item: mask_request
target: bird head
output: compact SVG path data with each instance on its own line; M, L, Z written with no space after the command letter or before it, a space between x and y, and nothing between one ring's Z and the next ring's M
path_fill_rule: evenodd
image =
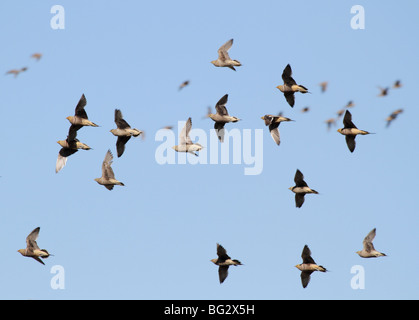
M342 133L342 128L339 128L337 131L337 132Z
M212 64L216 66L216 61L218 60L215 60L211 61Z
M176 145L177 146L173 146L172 149L175 149L173 150L178 151L178 146Z
M24 255L25 251L25 249L20 249L16 251L18 252L23 255Z
M293 187L289 187L288 189L292 191L293 189Z
M275 88L279 89L282 93L284 91L283 86L284 85L279 85Z
M218 259L211 259L210 261L214 263L215 264L216 264Z
M69 116L65 118L71 122L73 121L73 116Z

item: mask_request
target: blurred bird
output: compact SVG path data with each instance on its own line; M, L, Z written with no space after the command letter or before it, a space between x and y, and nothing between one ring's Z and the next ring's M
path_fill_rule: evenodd
M189 85L190 81L188 80L185 81L180 85L178 90L180 91L182 89L188 85Z
M38 61L41 59L42 55L41 53L35 53L31 55L31 58L33 58L37 60Z
M332 125L336 125L336 118L330 118L326 120L325 121L326 125L327 123L327 129L330 130Z
M390 127L389 126L393 120L394 121L397 118L398 114L402 113L403 111L403 109L400 109L393 111L386 119L387 122L386 127Z
M362 130L357 129L357 127L353 124L352 119L352 115L347 109L343 120L344 128L341 128L337 130L337 131L343 135L345 135L346 142L350 152L354 152L356 144L355 139L358 134L364 135L371 134L370 132Z
M209 118L209 115L212 114L212 109L209 105L207 108L207 114L202 118L204 119Z
M321 88L321 92L324 93L327 89L328 83L329 82L325 81L323 82L322 82L319 84Z
M37 227L27 236L26 241L26 249L19 249L18 251L21 255L26 257L30 257L42 264L45 265L45 263L39 258L45 259L52 255L48 253L48 251L44 249L40 249L38 246L36 241L38 237L40 231L40 227Z
M224 282L228 275L228 270L229 266L233 265L234 266L242 265L242 264L239 260L231 259L227 254L226 250L221 245L217 243L217 254L218 258L216 259L210 259L212 260L210 261L219 266L218 272L219 274L219 280L220 284Z
M116 142L117 156L121 157L124 152L125 148L125 144L129 141L132 136L136 137L143 133L143 132L139 130L134 128L132 129L130 126L123 118L121 110L115 109L114 117L114 121L117 125L117 129L109 130L113 135L118 137Z
M102 164L102 174L101 178L95 178L94 180L99 184L105 186L108 190L112 190L116 184L117 185L123 186L125 185L121 182L115 179L115 176L113 170L111 166L113 161L113 156L110 150L108 150L105 156L104 160Z
M380 97L386 96L388 95L388 91L389 89L387 86L386 88L378 87L380 91L381 92L377 95Z
M305 107L300 111L303 113L305 113L309 111L311 109L309 107Z
M314 271L326 272L328 270L322 266L316 264L314 260L311 256L311 252L308 246L306 244L303 249L301 257L302 257L303 263L295 266L297 268L301 271L302 271L300 276L303 288L306 288L310 281L311 275Z
M295 103L295 99L294 94L295 92L308 93L308 89L301 85L298 85L294 79L292 77L292 70L290 65L288 64L283 71L282 76L283 82L284 80L284 85L279 85L275 88L277 88L282 92L283 92L286 99L288 103L291 107L293 107Z
M338 118L339 118L344 114L345 110L346 109L341 109L336 113Z
M364 258L374 258L382 256L386 256L386 254L376 251L372 243L376 235L376 228L374 228L374 229L370 231L368 235L364 238L363 243L363 249L360 251L355 252L361 257Z
M173 126L166 126L161 129L172 130L173 128Z
M25 72L28 68L26 67L24 67L20 69L13 69L6 72L6 76L8 74L13 74L15 78L22 72Z
M395 89L403 87L402 86L401 81L400 80L396 80L393 85L394 90Z
M300 209L303 204L305 199L305 195L310 193L315 194L319 194L316 190L309 188L306 182L304 181L304 177L301 171L297 169L296 173L294 178L295 186L289 188L289 191L290 190L295 193L295 199L296 207Z
M92 149L89 146L83 143L76 139L77 131L74 125L71 125L66 140L61 140L56 142L63 148L60 149L56 163L56 167L55 172L57 173L65 166L67 161L67 157L77 152L79 149L88 150Z
M217 113L215 114L211 113L207 115L214 121L215 121L214 127L217 133L220 142L224 142L224 126L226 123L233 122L237 122L242 119L240 119L236 117L233 117L229 115L226 107L226 104L228 100L228 94L226 94L218 101L215 107Z
M286 122L291 121L295 121L288 118L280 116L266 115L260 118L264 121L266 126L269 126L269 130L272 137L276 144L279 146L280 142L280 135L278 127L280 123L286 121Z
M351 108L355 106L354 102L351 100L349 101L348 102L345 107L346 108Z
M189 133L192 127L192 122L190 117L189 117L179 136L179 145L172 147L175 151L180 152L187 152L192 154L196 156L198 156L198 154L194 152L196 151L200 152L199 151L204 147L198 143L193 143L190 138Z
M86 112L85 109L84 109L87 103L86 99L84 94L83 93L75 109L75 115L73 116L69 116L66 118L71 124L75 125L75 129L78 130L83 126L89 126L98 127L98 125L94 123L89 120Z
M236 66L241 66L241 63L237 60L233 60L229 57L228 50L232 47L233 43L233 38L228 41L218 49L218 59L216 60L211 61L212 64L217 67L227 67L235 71L237 70L233 67Z

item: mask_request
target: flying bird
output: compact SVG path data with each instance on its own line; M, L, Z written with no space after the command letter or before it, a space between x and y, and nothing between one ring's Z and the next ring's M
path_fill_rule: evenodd
M125 148L125 144L129 141L132 136L136 137L143 133L143 132L139 130L134 128L132 129L130 126L123 118L121 110L115 108L114 120L118 128L110 130L113 135L118 137L116 142L117 156L121 157L124 152Z
M88 150L92 149L89 146L81 142L76 138L77 134L77 130L75 126L71 124L66 140L61 140L56 142L63 148L60 149L56 163L56 167L55 172L58 173L66 164L68 157L78 151L78 149Z
M311 109L309 107L305 107L300 111L303 113L305 113L309 111Z
M260 118L264 121L266 126L269 126L269 130L272 137L275 142L279 147L280 144L280 135L278 127L280 124L282 122L295 121L288 118L278 115L279 116L270 115L266 115Z
M191 117L189 117L185 124L185 125L180 133L179 140L179 145L172 147L175 151L180 152L185 152L190 153L196 156L198 156L198 154L194 152L196 151L200 151L203 147L198 143L193 143L189 135L190 131L192 127L192 122Z
M292 76L292 70L290 65L288 64L283 71L282 76L283 82L284 80L284 85L279 85L275 88L278 88L284 95L286 99L286 100L291 107L293 107L295 103L295 98L294 93L296 92L300 92L304 94L309 93L307 88L301 85L298 85Z
M228 256L226 251L223 246L217 243L217 254L218 258L217 259L213 259L210 261L219 266L218 272L219 274L219 280L220 284L224 282L228 275L228 272L229 266L235 266L242 265L242 263L238 260L232 259Z
M117 185L123 186L125 185L121 182L115 179L115 176L113 170L111 166L113 161L113 156L110 150L108 150L105 156L104 160L102 164L102 174L101 178L99 178L93 179L99 184L105 186L108 190L112 190L116 184Z
M351 100L349 101L348 102L345 107L346 108L351 108L355 106L355 103Z
M37 60L38 61L41 59L42 55L41 53L35 53L31 55L31 58L33 58Z
M73 116L69 116L66 118L71 124L75 125L75 129L78 130L83 126L89 126L98 127L98 125L90 121L85 110L85 107L87 103L86 99L84 94L83 93L75 109L75 115Z
M308 246L306 244L303 249L301 257L302 257L303 263L295 266L297 268L301 271L301 275L300 275L303 288L306 288L310 281L311 275L314 271L326 272L328 270L322 266L316 264L314 260L311 256L311 252Z
M50 255L47 250L39 248L36 241L38 237L40 231L40 227L37 227L27 236L26 241L26 249L19 249L18 251L21 255L26 257L30 257L42 264L45 265L45 263L39 258L45 259L49 257Z
M402 84L400 80L396 80L393 85L394 90L395 89L403 87L402 86Z
M388 95L388 91L389 89L387 86L386 88L378 87L380 91L381 92L377 95L380 97L386 96Z
M300 209L303 204L305 199L305 195L310 193L314 194L318 194L318 192L308 187L307 183L304 181L304 177L301 171L297 169L296 173L294 178L295 186L289 188L289 191L290 190L295 193L295 199L296 207Z
M185 81L180 85L178 90L180 91L182 89L188 85L189 85L190 81L188 80Z
M325 122L327 125L328 130L330 130L332 125L336 125L336 118L330 118L326 120L325 121Z
M374 228L374 229L370 231L363 241L363 249L360 251L355 252L361 257L364 258L374 258L382 256L386 256L387 255L376 250L375 249L372 243L376 235L376 228Z
M326 81L319 83L319 85L321 88L321 92L323 93L327 90L328 84L328 82Z
M344 128L341 128L337 130L337 131L343 135L345 135L346 142L350 152L354 152L356 144L355 139L358 134L364 135L371 134L370 132L362 130L357 129L357 127L353 124L352 119L352 115L347 109L343 120Z
M211 114L213 113L208 114L208 117L215 121L214 128L216 131L220 142L224 142L224 126L226 123L233 122L237 122L242 119L240 119L236 117L233 117L229 115L226 107L226 104L228 100L228 94L226 94L218 101L215 107L216 111L216 114Z
M26 67L24 67L20 69L13 69L6 72L6 76L8 74L13 74L15 78L22 72L25 72L28 68Z
M403 109L399 109L394 111L386 118L387 123L386 126L386 127L390 127L388 126L392 123L391 122L395 120L399 114L403 112Z
M233 60L229 57L228 50L232 47L233 43L233 39L231 39L228 41L218 49L218 59L216 60L211 61L212 64L217 67L227 67L235 71L236 71L235 66L241 66L241 63L237 60Z

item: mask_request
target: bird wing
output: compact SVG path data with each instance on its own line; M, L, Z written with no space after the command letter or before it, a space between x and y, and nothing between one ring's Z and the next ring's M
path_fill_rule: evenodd
M115 178L114 173L111 167L111 165L113 161L113 156L110 150L108 150L107 154L106 152L105 158L102 164L102 178L103 176L106 180L113 179Z
M120 157L121 157L124 152L125 148L125 144L130 140L131 136L119 136L116 143L117 152L117 156Z
M219 278L220 284L223 283L226 278L227 278L228 274L228 270L229 266L219 266L218 272L219 274Z
M40 231L40 227L37 227L28 235L26 239L27 249L32 251L35 250L39 250L39 248L36 241L38 237Z
M313 258L311 256L311 252L308 246L306 244L303 249L302 254L301 256L303 260L303 264L315 264L315 262Z
M88 119L88 117L86 112L84 109L87 103L86 99L84 94L83 93L75 109L75 115L82 118L87 119Z
M290 91L291 92L285 92L284 95L286 99L286 100L291 107L293 107L295 103L295 99L294 92Z
M227 255L227 253L224 247L221 245L217 243L217 254L219 258L219 260L223 262L228 259L232 259Z
M185 125L180 133L179 141L181 145L193 144L190 138L189 133L192 127L192 124L191 117L189 117L185 124Z
M222 116L228 115L228 111L227 111L226 107L225 107L228 100L228 94L226 94L218 101L215 107L217 114L221 115Z
M214 130L215 129L220 142L223 142L224 140L225 131L224 128L225 123L221 122L215 122L214 126Z
M283 71L282 76L282 78L285 84L289 86L296 85L296 83L294 79L292 77L292 70L290 65L288 64Z
M123 118L121 110L117 109L115 109L115 120L114 120L116 124L119 129L127 129L131 128L130 126Z
M347 110L346 109L345 115L343 120L344 128L357 128L352 121L352 117L351 113Z
M355 150L356 144L355 140L356 136L354 135L346 135L345 138L347 145L350 151L353 152Z
M304 180L304 176L300 170L298 168L297 170L294 179L294 181L296 185L296 187L308 187L307 183Z
M374 239L376 235L376 228L374 228L374 229L370 231L366 237L365 237L363 241L363 245L364 249L368 252L370 252L373 250L375 250L372 242L373 242Z
M305 194L303 193L296 193L295 195L295 199L296 207L298 208L302 207L303 204L305 200Z
M301 280L303 288L306 288L310 281L311 275L314 272L312 271L302 271L300 276L301 278Z
M231 47L233 43L233 39L231 39L224 44L218 49L218 53L219 59L224 61L226 60L230 60L230 58L228 54L228 51Z
M273 139L278 146L280 143L280 133L278 128L279 124L280 123L273 123L269 125L269 127L270 133Z

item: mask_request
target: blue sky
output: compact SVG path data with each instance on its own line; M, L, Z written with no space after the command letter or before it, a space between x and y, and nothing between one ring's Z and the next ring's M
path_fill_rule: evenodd
M203 3L194 1L158 2L44 1L2 1L0 7L1 72L25 66L29 69L15 79L10 75L0 77L3 120L0 130L3 153L0 159L0 213L2 260L0 267L0 299L418 299L418 280L411 274L419 265L416 247L418 242L416 190L419 133L415 128L419 114L415 92L419 47L411 33L418 29L418 2L400 5L379 1L324 1L310 2L264 1L253 4L236 1ZM263 130L263 173L253 176L244 175L245 164L203 165L159 165L154 154L161 143L153 138L162 126L173 125L192 117L193 127L210 132L214 121L202 117L227 92L229 113L244 120L225 128ZM79 129L78 138L94 149L73 154L62 171L54 173L59 146L56 141L66 138L69 126L66 116L72 115L82 92L86 97L88 118L101 126ZM336 130L342 122L328 131L324 122L351 100L357 105L350 110L357 127L377 134L357 137L357 148L351 155L342 136ZM113 113L119 107L130 126L146 131L146 139L131 138L122 157L116 158ZM289 106L276 86L282 83L281 72L288 63L292 65L295 80L310 89L311 94L297 94L294 109ZM331 271L313 274L309 286L303 290L296 264L301 263L301 252L306 243L312 251L314 260ZM25 246L25 237L37 226L41 227L38 245L53 254L43 265L16 252ZM101 164L108 148L115 154L113 166L116 177L126 185L109 192L93 180L101 175ZM230 256L245 264L230 270L228 279L220 286L216 266L209 260L216 257L216 242L224 246ZM297 167L304 173L306 182L321 194L307 195L302 209L295 208L294 195L290 190ZM221 45L233 37L235 42L229 53L243 64L235 71L210 65ZM280 124L281 145L276 147L260 116L281 112L297 121ZM376 226L375 248L389 256L377 259L361 259L355 252L362 248L362 239ZM50 8L57 3L65 8L65 30L52 30ZM365 8L365 30L351 29L351 7L358 4ZM351 267L358 265L365 269L365 290L351 289ZM51 289L52 267L59 264L65 271L65 290ZM377 86L390 86L399 78L404 86L380 98ZM385 118L399 107L405 110L387 129ZM329 80L329 90L321 94L318 83ZM29 57L37 51L44 54L38 63ZM179 84L188 79L191 85L178 92ZM309 113L300 110L309 105Z

